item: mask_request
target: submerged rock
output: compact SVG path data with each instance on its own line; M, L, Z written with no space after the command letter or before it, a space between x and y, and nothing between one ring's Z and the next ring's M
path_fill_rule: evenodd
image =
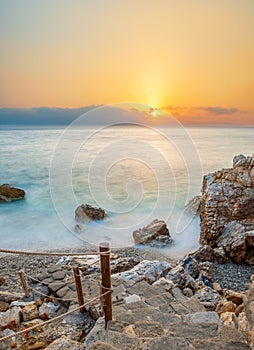
M93 220L102 220L108 217L108 216L105 211L101 208L96 208L90 205L86 204L87 205L81 204L83 205L78 206L76 210L75 211L75 220L82 223Z
M163 246L169 244L171 244L173 241L171 237L168 229L166 223L162 220L155 219L149 224L141 229L139 229L133 232L133 237L136 244L149 244L153 246Z
M2 185L0 185L0 202L9 202L23 199L25 196L25 191L21 189L12 187L6 184Z

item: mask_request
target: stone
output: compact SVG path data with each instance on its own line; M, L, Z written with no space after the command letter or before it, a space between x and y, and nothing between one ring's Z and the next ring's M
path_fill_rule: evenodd
M254 265L254 251L253 249L246 255L245 259L245 263L249 265Z
M214 252L212 248L208 245L203 245L205 246L202 246L192 253L190 253L191 256L199 262L211 261L212 263L214 260Z
M152 338L156 337L160 337L164 335L164 330L162 326L159 322L145 321L137 321L139 322L135 322L134 329L135 334L139 337L152 337Z
M27 321L32 320L38 318L38 310L36 305L34 304L28 304L21 308L21 312L23 320L23 321Z
M227 262L228 258L226 253L224 249L222 248L224 247L216 247L213 249L214 253L214 260L218 262L219 264L223 264Z
M162 277L156 281L151 285L155 286L159 286L166 290L167 291L171 291L175 286L173 282L163 277Z
M7 312L1 312L0 315L0 330L2 331L8 328L16 332L17 331L18 331L21 319L21 311L20 307L15 306L5 311Z
M254 231L254 209L253 205L254 197L254 160L253 156L236 155L233 160L233 168L224 169L204 176L202 190L202 196L200 206L200 240L201 244L207 244L214 248L223 247L227 255L237 263L245 260L248 251L247 247L252 238L251 234L247 240L244 232Z
M216 312L217 312L219 316L224 313L227 312L235 312L236 308L236 305L231 301L225 301L227 302L221 301L223 302L218 303L216 307Z
M238 263L244 260L246 253L245 233L245 229L243 225L239 224L237 221L233 221L226 225L225 227L222 231L221 235L217 241L218 245L222 246L225 251L230 257L232 260Z
M120 350L115 347L109 344L103 342L99 340L95 341L89 348L89 350Z
M14 293L7 291L0 291L0 301L1 301L5 302L10 303L14 301L19 300L23 298L23 294L21 293Z
M39 308L39 316L42 320L51 319L49 318L53 318L56 316L56 312L59 310L60 305L56 305L56 304L52 302L47 302L49 303L43 303Z
M192 289L187 287L188 288L184 288L183 290L183 294L187 297L190 298L193 296L193 292Z
M62 336L54 341L48 346L47 345L46 350L85 350L85 345L76 341L71 340L70 338L63 335L64 336Z
M108 216L104 210L100 208L96 208L90 205L86 204L87 205L81 204L83 205L78 206L76 210L75 211L75 220L82 223L93 220L102 220L108 217Z
M8 185L0 185L0 202L9 202L23 199L25 196L25 191L21 189L17 188L11 187Z
M182 289L186 288L190 288L193 290L197 290L195 280L186 272L182 265L177 265L176 267L169 271L169 272L166 276L166 278L172 281L176 287L178 287Z
M8 303L0 301L0 312L3 312L7 311L10 307L10 305Z
M228 301L232 301L233 303L237 305L241 305L243 302L244 298L244 294L242 293L227 289L225 289L224 292L224 296Z
M182 264L186 272L195 279L199 276L200 268L198 263L196 259L192 256L188 256L187 258L183 260Z
M201 200L201 196L194 196L193 198L189 200L185 206L185 212L190 213L188 214L195 215L193 216L199 215L199 209Z
M254 247L254 230L250 231L245 232L245 240L247 245L253 247Z
M215 282L212 283L212 288L217 292L220 294L222 294L222 292L223 292L221 287L219 283Z
M136 244L148 244L154 241L154 240L158 240L162 242L172 243L172 239L171 239L169 231L165 222L162 220L155 219L149 224L141 229L137 230L133 232L133 237Z
M119 284L121 281L126 282L135 283L139 281L144 280L149 281L147 282L152 283L159 279L159 278L164 277L171 268L171 266L168 262L162 261L153 261L143 260L143 261L130 270L112 275L112 280L114 281L118 281Z
M53 282L48 285L48 287L52 292L56 292L61 288L65 286L65 283L61 281L55 281L57 282Z
M33 299L35 300L39 299L43 299L47 297L50 293L48 287L46 285L39 283L37 283L33 288Z
M222 298L216 291L209 287L206 287L199 290L194 294L194 297L198 299L208 311L215 311L216 308L218 303L222 300Z
M66 271L57 271L53 273L52 276L54 280L62 280L64 279L66 275Z
M139 295L134 294L132 295L131 295L127 297L124 298L126 304L129 304L135 302L141 301L141 299Z

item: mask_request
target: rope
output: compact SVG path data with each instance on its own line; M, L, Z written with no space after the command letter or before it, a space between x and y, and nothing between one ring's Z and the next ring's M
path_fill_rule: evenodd
M55 317L55 318L48 320L43 323L38 325L38 324L25 329L17 332L15 334L11 334L7 336L0 338L0 342L5 341L12 338L22 334L30 331L37 328L44 327L44 326L62 318L63 318L68 315L85 307L94 301L104 296L109 293L111 293L108 291L96 297L80 306L73 309L61 315Z
M110 252L110 250L103 252L95 252L77 253L71 253L61 252L63 253L55 252L51 253L43 252L35 252L21 251L4 249L0 249L0 253L16 254L23 255L45 256L80 256L95 255L99 255L103 256L104 255L108 255Z

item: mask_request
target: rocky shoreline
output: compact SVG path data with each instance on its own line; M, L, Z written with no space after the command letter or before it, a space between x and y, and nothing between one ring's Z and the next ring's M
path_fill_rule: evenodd
M254 349L254 277L253 273L254 171L254 158L241 155L234 158L233 168L222 170L205 176L201 196L192 201L192 213L198 211L201 218L200 248L178 260L170 258L163 254L163 250L132 247L121 249L113 249L111 253L111 266L113 293L113 320L109 322L105 331L103 315L99 298L88 305L84 313L72 310L77 306L77 296L72 267L78 266L80 271L85 302L100 295L100 275L99 256L78 256L90 247L84 247L77 252L77 256L33 256L1 254L0 259L0 338L11 335L11 339L0 342L0 349L94 350L138 349L142 350L191 349L231 350ZM173 244L164 221L154 219L152 223L134 233L135 240L140 244L148 243L157 246ZM18 273L22 266L25 271L30 290L29 298L24 297ZM90 221L95 211L101 218L105 216L101 209L83 206L82 209ZM17 331L26 329L32 326L32 330L21 335L15 335ZM48 325L47 322L61 315L65 315Z

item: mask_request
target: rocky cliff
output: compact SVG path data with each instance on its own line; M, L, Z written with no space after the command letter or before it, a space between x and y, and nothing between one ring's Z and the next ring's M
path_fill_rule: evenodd
M201 201L199 206L201 222L200 243L209 245L212 247L222 247L232 260L236 262L244 261L253 264L254 260L253 248L254 244L254 164L254 160L253 156L236 155L233 160L233 167L228 169L223 169L204 176Z

